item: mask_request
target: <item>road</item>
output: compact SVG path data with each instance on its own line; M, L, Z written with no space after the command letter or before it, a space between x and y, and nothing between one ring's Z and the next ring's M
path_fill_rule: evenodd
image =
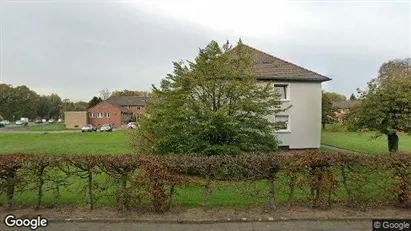
M170 224L160 223L125 223L81 222L63 222L51 223L46 227L39 228L36 230L55 231L75 231L86 230L107 231L129 231L133 230L156 231L189 231L193 230L198 231L249 231L287 230L296 231L303 230L310 231L353 230L372 230L372 224L371 220L364 220L350 221L341 220L337 221L291 221L269 222L246 222L226 223L204 224L178 224L174 223ZM28 228L8 228L1 224L0 226L0 230L15 230L31 230Z
M52 134L61 133L78 133L82 131L76 130L67 130L49 131L33 131L21 129L14 129L10 128L4 129L5 128L0 128L0 133L15 134L41 134L48 133Z

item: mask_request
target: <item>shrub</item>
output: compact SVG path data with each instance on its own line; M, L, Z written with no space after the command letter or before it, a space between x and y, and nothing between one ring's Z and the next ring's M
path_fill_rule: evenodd
M346 153L326 153L315 150L309 151L293 151L285 153L258 153L239 155L206 156L188 155L168 155L162 156L128 155L119 156L109 155L22 155L18 154L0 155L0 189L7 197L6 207L11 209L16 191L36 190L36 210L42 206L43 191L52 190L57 200L60 198L60 188L71 184L76 177L84 180L84 196L92 210L101 191L109 189L103 182L96 182L94 175L101 174L113 180L118 208L123 211L129 209L134 201L144 207L146 194L152 209L157 212L163 212L171 208L173 197L176 187L191 185L203 186L203 205L206 207L215 182L226 183L244 182L250 190L240 190L243 195L257 189L254 183L267 182L265 194L270 208L275 209L278 205L277 199L280 193L285 193L289 207L296 202L307 203L312 207L331 207L333 201L344 202L348 205L364 208L370 203L389 204L397 204L404 207L410 205L411 199L411 155L400 153L369 155ZM341 195L337 196L337 189ZM296 196L297 191L302 193Z

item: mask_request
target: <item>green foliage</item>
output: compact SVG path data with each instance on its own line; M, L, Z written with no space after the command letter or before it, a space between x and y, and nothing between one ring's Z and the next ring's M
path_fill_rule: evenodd
M357 100L357 99L353 93L349 96L351 97L348 99L352 101L356 100Z
M149 91L130 90L125 89L126 90L118 91L113 91L111 94L111 96L147 96L152 97L153 95L153 93Z
M39 105L38 103L37 111L37 115L41 118L45 118L49 119L52 118L56 119L60 116L60 112L62 107L62 101L60 97L56 94L53 94L49 95L44 95L40 96Z
M4 118L11 121L20 119L22 117L35 118L37 113L36 114L38 102L40 97L33 91L24 85L15 87L11 85L4 84L0 84L0 112Z
M272 116L276 113L286 110L281 108L281 103L278 96L273 90L273 85L262 83L258 84L253 75L253 62L249 50L239 42L236 48L232 49L228 43L221 47L213 40L205 49L201 49L195 61L179 62L174 62L174 74L170 74L162 80L160 88L154 88L154 95L159 98L156 103L148 104L146 112L140 119L135 146L139 152L159 154L174 153L184 154L191 153L198 153L206 155L227 154L254 151L268 151L275 150L278 143L273 131L280 125L271 121L267 118Z
M94 106L103 101L100 97L98 97L94 96L89 102L88 104L88 108L90 108Z
M71 102L70 99L64 99L62 102L62 107L60 117L63 118L64 118L64 112L69 111L86 111L88 108L88 103L86 102L81 101L75 102Z
M333 102L343 101L347 100L346 96L343 95L338 93L333 92L329 92L323 91L323 95L324 93L330 101Z
M395 148L395 138L398 132L402 132L411 133L411 79L408 73L411 66L408 60L395 60L383 64L380 69L380 76L368 83L368 89L362 92L360 98L360 104L353 108L348 118L347 123L350 130L358 130L365 129L377 132L377 135L382 134L387 135L389 139L389 145L394 145L389 147L390 151L395 151L399 148ZM398 147L398 139L396 144Z
M332 104L332 98L330 93L328 92L322 91L322 124L324 129L325 127L325 125L331 123L333 119L329 118L333 111Z
M43 207L50 191L54 194L54 204L76 193L76 202L87 201L91 210L103 194L110 202L115 202L120 210L126 210L134 205L140 208L150 208L157 212L164 212L170 208L175 188L178 194L188 187L203 188L204 195L213 194L223 194L217 190L210 190L219 184L232 193L238 182L243 182L244 190L238 190L241 198L254 197L265 191L260 199L274 209L279 205L279 198L285 198L288 205L297 204L310 205L314 207L331 207L333 202L366 208L371 202L375 205L392 205L407 206L411 205L411 155L403 153L393 153L377 155L364 155L349 153L330 153L312 150L284 153L258 153L238 155L205 156L185 155L166 155L162 156L128 155L119 156L105 155L45 155L41 154L29 155L16 154L0 155L0 196L7 199L7 208L11 208L25 193L34 192L36 209ZM180 200L190 201L196 192L188 191ZM71 187L71 194L61 194L65 187ZM220 206L227 202L221 197L215 202ZM102 194L103 190L111 193ZM22 206L28 206L25 202ZM204 200L208 200L207 195Z

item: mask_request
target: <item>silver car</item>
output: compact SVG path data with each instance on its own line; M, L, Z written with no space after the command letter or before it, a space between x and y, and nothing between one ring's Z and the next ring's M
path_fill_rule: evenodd
M104 132L112 132L113 130L112 126L109 124L104 124L100 127L100 131L102 132L106 131Z
M81 129L81 132L94 132L92 131L96 132L97 130L97 128L90 124L88 124L84 125Z

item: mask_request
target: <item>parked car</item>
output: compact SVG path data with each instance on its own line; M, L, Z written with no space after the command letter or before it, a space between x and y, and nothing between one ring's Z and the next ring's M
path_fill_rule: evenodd
M81 132L92 132L92 131L96 132L97 130L97 128L90 124L88 124L84 125L81 129Z
M0 121L0 124L7 125L8 125L11 123L7 120L2 120L4 121Z
M41 123L47 123L47 120L45 119L40 120L43 122Z
M135 129L137 127L135 122L129 122L127 125L127 129Z
M42 124L43 123L42 120L38 120L40 119L36 120L33 122L36 124Z
M49 123L55 123L57 122L53 119L49 119L48 122Z
M104 124L100 127L100 131L102 132L106 131L104 132L109 132L113 131L112 125L108 124Z
M23 120L19 120L15 122L15 125L22 125L27 126L28 124L28 122Z
M58 119L57 122L58 123L62 123L65 122L61 119Z
M5 124L1 123L0 124L0 128L5 127Z

